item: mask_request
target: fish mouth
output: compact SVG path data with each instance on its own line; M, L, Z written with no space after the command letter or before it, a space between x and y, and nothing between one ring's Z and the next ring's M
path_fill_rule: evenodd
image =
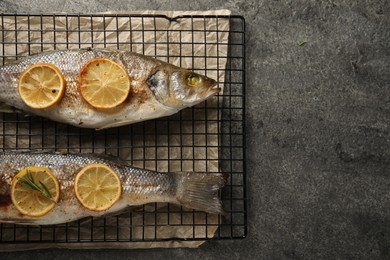
M212 94L216 94L220 92L222 89L221 87L220 89L218 82L214 81L211 85L209 89L210 90Z
M212 95L214 95L219 93L219 92L223 89L219 87L217 82L215 82L212 86L211 84L210 91Z

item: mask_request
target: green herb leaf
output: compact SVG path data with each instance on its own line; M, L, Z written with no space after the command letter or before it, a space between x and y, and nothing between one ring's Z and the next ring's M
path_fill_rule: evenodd
M44 196L52 200L53 198L50 192L46 186L40 181L39 182L44 190Z
M40 181L39 180L40 186L36 183L30 171L27 171L26 175L18 180L26 187L36 191L42 193L43 196L53 201L53 197L47 187Z

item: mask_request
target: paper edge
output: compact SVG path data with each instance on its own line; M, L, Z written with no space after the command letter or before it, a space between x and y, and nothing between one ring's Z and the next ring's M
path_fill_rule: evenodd
M207 241L205 240L193 241L189 241L171 240L169 241L160 241L131 242L123 242L124 245L118 246L118 242L114 242L115 244L110 245L110 243L104 242L94 242L93 244L81 243L65 243L43 244L39 244L39 246L30 243L26 244L11 244L3 246L0 246L0 252L16 252L36 250L49 249L64 249L79 250L102 249L112 249L116 250L129 249L138 249L161 248L198 248Z

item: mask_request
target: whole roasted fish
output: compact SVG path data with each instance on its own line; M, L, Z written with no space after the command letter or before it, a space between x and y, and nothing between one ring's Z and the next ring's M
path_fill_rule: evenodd
M20 110L56 121L80 127L100 129L130 124L137 122L171 115L182 109L199 103L214 95L220 91L215 80L206 77L150 57L126 51L114 51L86 49L56 51L44 53L22 59L15 63L0 67L0 101ZM88 61L100 57L108 58L121 65L127 72L131 80L131 91L126 101L115 108L100 110L93 107L86 102L79 93L78 78L81 69ZM60 102L49 108L43 109L35 109L26 105L19 96L17 88L19 76L30 66L39 63L51 63L58 67L63 74L67 83L64 96Z
M218 196L218 192L226 181L221 173L205 173L173 172L161 173L132 167L123 162L106 157L100 156L81 154L33 153L13 153L0 153L0 222L7 223L38 225L44 225L64 223L90 216L102 216L121 212L129 206L142 205L147 203L158 202L172 203L202 211L219 214L223 213L221 202ZM21 170L31 166L39 166L49 168L56 176L60 184L60 199L54 208L47 214L41 217L33 217L22 215L12 203L10 196L10 188L13 177ZM122 194L120 198L111 208L102 212L91 211L83 207L77 199L74 193L74 177L82 167L92 163L103 163L113 168L119 175L122 186Z

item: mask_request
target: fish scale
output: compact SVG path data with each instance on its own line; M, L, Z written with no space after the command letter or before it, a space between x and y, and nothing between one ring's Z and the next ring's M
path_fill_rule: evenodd
M143 55L127 51L84 49L46 52L24 58L13 63L0 67L0 101L27 113L36 115L79 127L100 129L120 126L171 115L182 109L199 103L214 95L220 91L215 81L209 78L175 66L171 64ZM97 109L88 104L82 97L79 91L78 77L81 70L86 63L93 59L102 57L110 59L119 64L125 69L131 80L131 89L126 101L114 108L106 109ZM42 109L35 109L28 106L23 102L18 93L18 80L20 76L28 67L38 63L52 63L60 69L66 81L66 88L64 96L59 102L48 108ZM200 80L196 87L188 83L192 76Z
M127 207L159 202L172 203L202 211L217 214L223 214L222 204L218 196L218 192L225 184L224 176L220 173L172 172L163 173L133 167L114 158L89 154L71 154L24 152L13 152L9 153L0 153L0 222L35 225L44 225L65 223L90 216L97 217L120 213ZM57 178L60 184L60 200L48 214L41 217L33 217L22 215L12 204L10 196L10 189L13 177L21 170L31 166L39 166L49 168ZM74 193L74 179L77 173L84 167L93 163L100 163L105 164L114 169L120 177L122 188L122 194L119 200L108 210L101 212L97 212L86 209L79 202Z

